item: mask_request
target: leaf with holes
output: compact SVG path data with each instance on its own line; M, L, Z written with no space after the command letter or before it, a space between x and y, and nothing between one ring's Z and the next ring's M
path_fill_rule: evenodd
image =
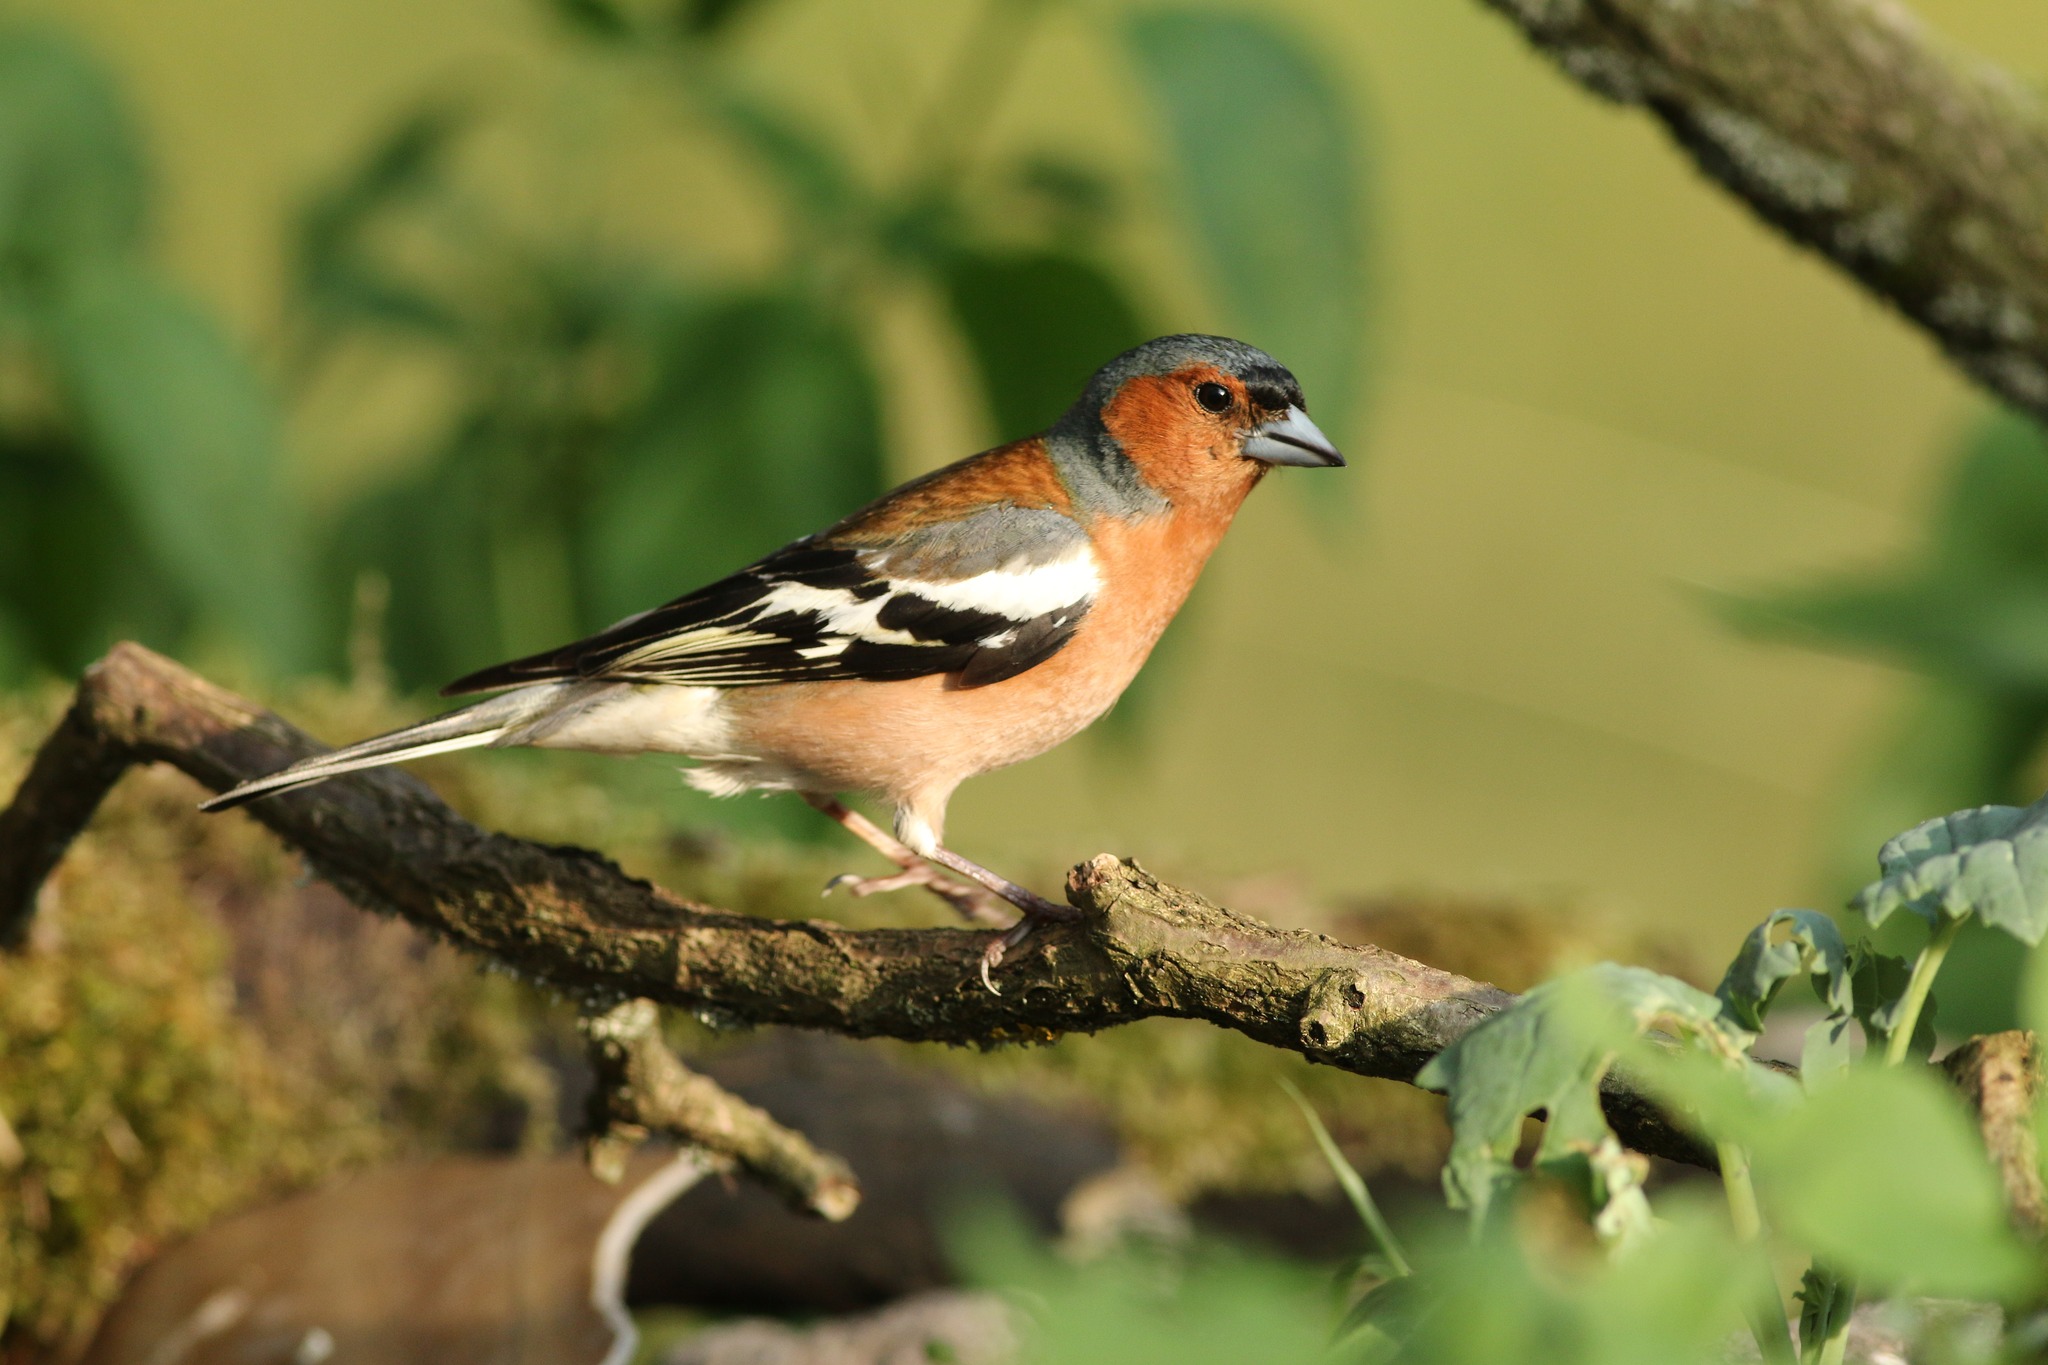
M1763 1027L1763 1019L1784 983L1796 977L1815 977L1820 995L1833 1014L1849 1013L1853 1003L1847 967L1847 951L1837 927L1825 916L1810 910L1777 910L1747 936L1716 991L1732 1018L1743 1028L1756 1032Z

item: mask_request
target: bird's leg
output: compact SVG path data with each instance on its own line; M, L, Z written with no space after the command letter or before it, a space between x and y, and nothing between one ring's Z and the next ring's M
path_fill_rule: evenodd
M843 887L858 897L921 885L948 902L964 918L976 924L1001 924L1001 914L988 891L963 884L947 876L867 818L834 798L803 792L804 800L882 854L901 869L896 875L866 879L853 874L841 874L826 884L826 894Z
M980 883L1020 910L1023 917L994 941L984 953L981 968L982 981L991 992L999 994L990 977L991 970L1000 964L1009 950L1022 942L1040 922L1070 922L1080 917L1080 911L1071 906L1055 903L943 847L936 847L930 855L931 859Z

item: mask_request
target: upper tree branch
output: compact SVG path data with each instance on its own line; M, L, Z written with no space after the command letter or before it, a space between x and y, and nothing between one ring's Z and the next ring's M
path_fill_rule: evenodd
M1514 999L1506 992L1367 946L1346 945L1313 933L1278 930L1161 883L1134 865L1103 856L1074 870L1067 891L1083 918L1039 933L1002 968L997 997L977 979L987 934L964 930L855 930L831 922L752 919L694 904L625 874L599 855L487 833L461 819L412 776L388 769L345 777L247 807L358 904L396 914L556 985L586 995L644 998L737 1023L792 1025L846 1034L956 1043L1038 1040L1161 1016L1198 1018L1354 1073L1410 1082L1427 1059ZM87 818L95 801L125 762L167 761L217 791L320 750L284 721L136 645L121 645L89 671L65 720L44 746L10 808L0 814L0 935L21 930L41 881ZM1608 1093L1609 1115L1624 1141L1643 1151L1708 1166L1712 1152L1619 1080Z
M1940 44L1898 0L1488 0L1581 83L1603 96L1650 109L1703 169L1794 240L1827 256L1931 333L1957 365L2008 401L2048 419L2048 117L2035 93L2001 69Z

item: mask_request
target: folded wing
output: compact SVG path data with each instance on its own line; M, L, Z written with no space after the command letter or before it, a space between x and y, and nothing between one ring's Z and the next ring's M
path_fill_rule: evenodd
M874 539L814 538L798 541L735 575L566 647L479 671L443 689L451 694L565 679L633 681L723 687L844 679L893 680L957 672L963 686L982 686L1017 675L1057 653L1075 633L1100 588L1098 566L1082 528L1056 511L1007 507L989 508L972 517Z

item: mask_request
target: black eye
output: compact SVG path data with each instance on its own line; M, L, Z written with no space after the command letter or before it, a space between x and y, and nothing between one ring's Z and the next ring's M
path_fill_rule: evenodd
M1233 403L1232 395L1225 386L1212 381L1196 384L1194 391L1198 403L1206 410L1212 413L1220 414L1229 410Z

